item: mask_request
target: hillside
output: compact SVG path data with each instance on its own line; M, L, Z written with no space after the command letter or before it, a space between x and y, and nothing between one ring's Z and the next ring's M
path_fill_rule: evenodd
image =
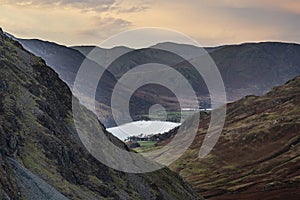
M21 199L39 200L54 199L149 199L199 199L186 183L175 173L167 169L145 174L129 174L110 169L93 158L85 149L79 141L72 116L72 96L71 92L65 83L59 79L58 75L46 65L45 61L28 52L18 43L4 35L0 28L0 198L5 200L12 199L16 200ZM102 124L92 118L93 114L81 105L81 109L85 111L85 115L83 119L96 126L104 128ZM125 144L118 140L110 134L106 133L107 137L122 149L128 150Z
M219 69L225 84L228 100L231 101L237 100L247 95L262 95L271 90L274 86L278 86L283 84L296 76L300 75L300 44L294 44L274 42L263 42L261 43L247 43L239 45L233 45L225 46L212 52L211 55Z
M226 119L225 127L218 142L210 154L206 157L202 159L198 159L198 153L206 132L207 126L209 121L209 117L204 118L199 127L197 135L194 142L187 152L177 161L170 167L184 177L193 187L196 191L207 199L220 200L227 199L236 200L241 199L245 200L264 199L268 200L281 199L299 199L300 195L300 104L300 76L289 81L284 85L273 88L270 92L260 97L254 96L247 96L236 102L229 104ZM171 139L167 139L159 145L162 145Z

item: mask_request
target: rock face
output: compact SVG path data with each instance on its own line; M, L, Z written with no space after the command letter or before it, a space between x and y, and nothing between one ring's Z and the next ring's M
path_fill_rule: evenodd
M256 199L300 199L300 146L300 77L297 77L282 86L276 87L270 92L260 97L254 96L247 96L237 102L229 104L225 126L221 136L218 142L212 151L206 158L198 159L198 152L206 133L209 117L203 120L199 128L195 141L188 151L171 167L174 171L179 172L193 187L198 193L203 195L206 199L229 199L236 200L241 199L245 200Z
M24 50L21 45L0 32L0 38L4 38L0 44L0 199L39 199L66 199L195 199L199 198L177 174L166 169L146 174L129 174L113 170L103 165L92 157L81 144L78 138L72 116L72 95L66 84L60 80L57 74L45 64L43 60ZM120 148L127 149L126 145L106 132L109 138L117 143ZM90 111L86 111L86 119L93 115ZM98 122L98 126L104 126Z
M9 159L9 162L13 169L15 176L18 181L17 185L22 193L27 198L25 199L38 200L42 199L57 200L65 200L69 199L67 198L55 189L40 178L33 174L17 162L12 159Z

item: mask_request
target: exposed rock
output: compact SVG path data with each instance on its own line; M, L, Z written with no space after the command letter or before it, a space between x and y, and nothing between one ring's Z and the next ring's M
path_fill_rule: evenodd
M15 173L16 179L17 184L21 191L27 199L34 200L68 200L68 198L67 198L51 186L41 179L35 175L33 174L13 159L8 159L11 164Z

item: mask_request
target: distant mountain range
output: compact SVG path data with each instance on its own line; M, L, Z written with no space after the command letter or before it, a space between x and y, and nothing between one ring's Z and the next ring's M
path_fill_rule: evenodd
M178 161L172 164L171 169L177 172L187 180L199 194L203 195L205 198L215 200L223 200L227 199L234 200L258 200L262 199L275 200L280 200L284 199L297 200L300 196L300 102L300 75L281 86L275 87L269 92L261 97L253 96L247 96L233 103L228 104L228 108L225 126L220 137L218 142L210 154L204 158L198 158L198 153L206 132L210 119L209 115L201 120L195 140L191 146ZM174 136L177 132L173 130L163 136L168 138L161 142L160 145L166 145Z
M101 163L91 156L79 140L73 119L72 106L72 93L68 87L51 68L46 65L45 61L28 52L17 42L7 37L0 28L0 165L0 198L4 200L19 199L37 200L94 199L118 199L122 200L141 199L151 200L160 199L202 199L192 191L189 185L184 182L182 178L168 169L163 169L155 172L144 174L130 174L114 170ZM91 126L97 126L104 130L103 125L93 118L94 114L75 101L84 112L83 120L87 120ZM125 151L129 151L127 146L108 132L104 131L109 140ZM75 55L68 62L74 63L81 54L74 50L62 47L59 52L71 52L68 56ZM51 58L49 51L40 51L46 54ZM57 45L54 45L53 51L58 52ZM71 75L73 67L67 67ZM63 69L60 65L55 69ZM46 48L52 45L47 43ZM57 60L61 63L65 60Z
M126 59L119 59L111 66L106 70L96 93L97 108L99 119L108 127L115 125L110 108L110 97L117 81L121 78L124 73L138 65L149 62L155 61L163 64L170 65L181 73L190 83L196 92L200 102L200 106L205 108L210 107L210 99L207 88L205 83L188 61L172 59L171 55L167 53L157 52L154 48L164 48L183 53L191 59L198 56L202 51L200 48L189 45L170 43L164 43L158 44L149 49L135 50L125 47L116 47L111 49L107 49L91 46L86 46L68 47L53 43L34 39L30 40L14 38L18 41L29 51L45 59L46 63L53 68L66 83L72 88L76 74L81 64L88 54L92 51L93 55L97 55L96 60L90 61L91 65L96 65L102 70L109 60L121 54L128 53ZM218 67L224 81L228 101L234 101L251 94L256 95L261 95L268 91L275 86L280 85L292 78L300 74L300 45L294 44L271 42L263 43L249 43L238 45L231 45L216 47L205 48L212 58ZM173 93L163 87L151 84L140 88L134 93L130 103L130 108L131 114L134 119L138 119L138 116L146 114L151 106L158 103L164 105L168 111L178 111L180 107L176 98Z
M217 47L208 47L204 48L210 55L218 67L224 81L229 101L237 100L247 95L261 95L268 91L277 85L281 85L290 79L300 74L300 45L296 44L273 42L264 42L260 43L248 43L237 45L229 45ZM198 57L203 51L199 48L191 45L179 44L167 42L158 44L149 48L160 48L167 49L184 54L191 59ZM91 50L100 56L98 62L101 62L102 57L106 60L110 55L114 56L115 52L127 52L132 50L125 47L116 47L112 49L102 49L98 47L78 46L80 47L72 47L87 55ZM187 62L177 64L176 69L192 77L193 71ZM132 68L129 66L122 66L122 68L116 70L113 74L117 74L123 71L127 71ZM199 88L198 93L203 93L203 88ZM189 79L192 81L200 81L198 80ZM163 62L167 63L168 58ZM151 60L151 54L149 57Z

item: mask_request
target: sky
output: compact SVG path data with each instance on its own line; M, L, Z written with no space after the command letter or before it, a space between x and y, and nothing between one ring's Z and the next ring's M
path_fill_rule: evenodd
M247 42L270 41L278 41L300 43L300 0L0 0L0 26L3 30L21 38L36 38L55 42L69 46L76 45L97 45L114 34L142 27L159 27L169 29L180 32L194 39L200 44L204 46L217 46L227 44L235 44Z

